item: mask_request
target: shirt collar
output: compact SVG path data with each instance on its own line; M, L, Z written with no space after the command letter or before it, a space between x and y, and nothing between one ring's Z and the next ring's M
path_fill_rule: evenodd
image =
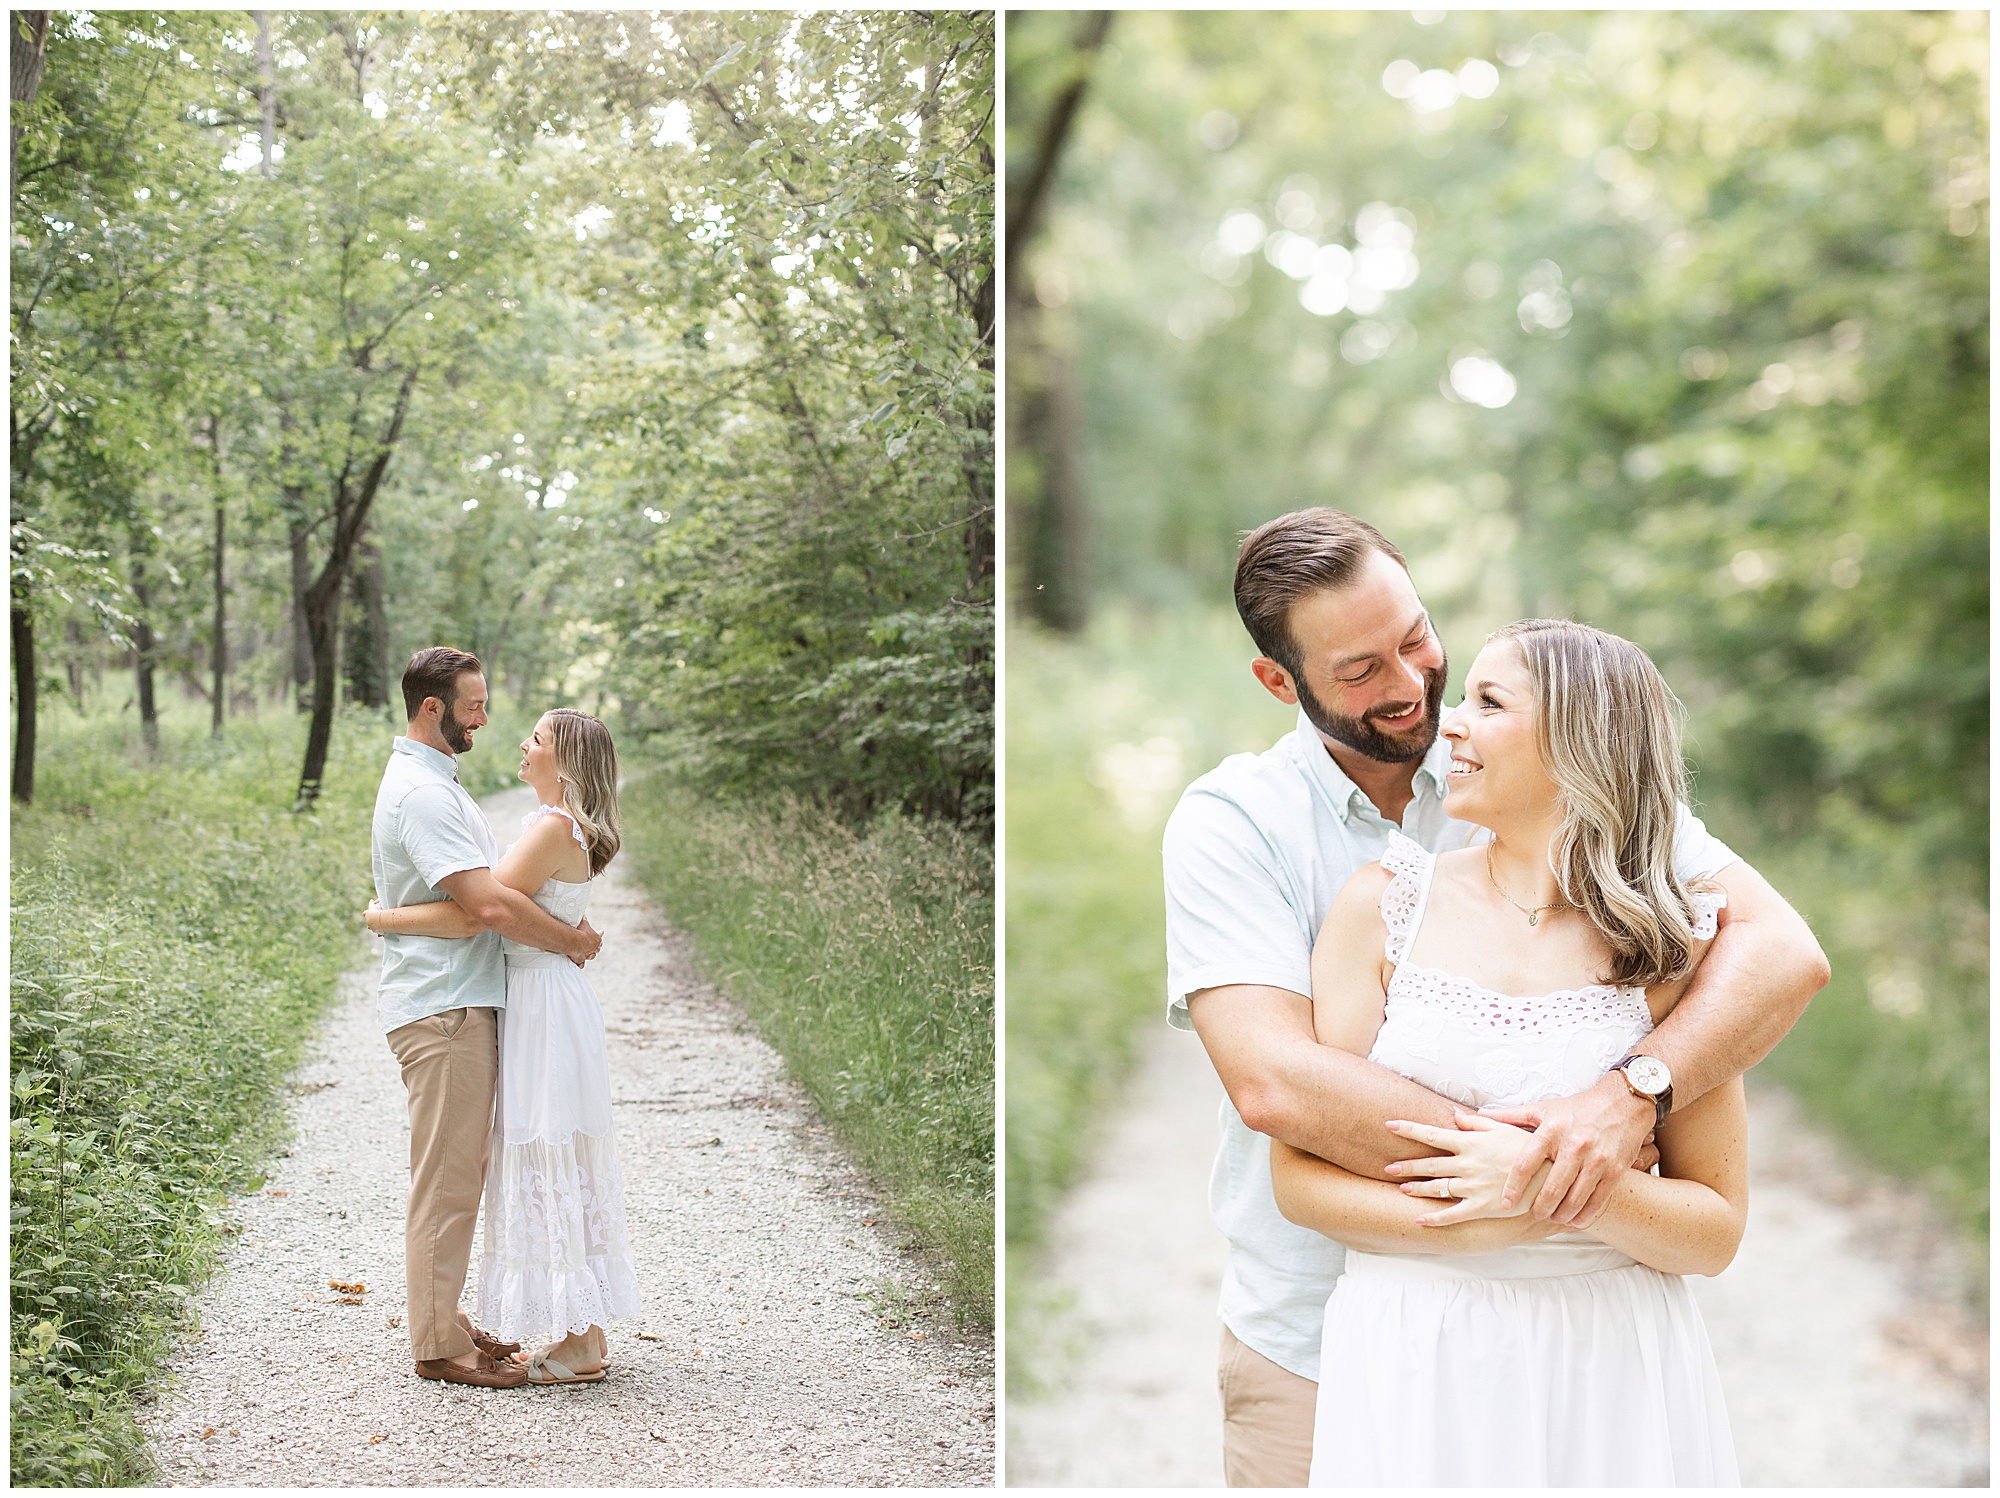
M452 780L457 781L455 758L410 738L398 735L393 739L393 753L412 755L421 763Z
M1306 757L1342 820L1347 822L1358 807L1376 809L1364 791L1347 775L1301 707L1297 721L1297 733ZM1413 791L1420 797L1423 793L1422 781L1429 780L1432 794L1441 802L1447 788L1450 753L1450 744L1440 736L1426 753L1413 778Z

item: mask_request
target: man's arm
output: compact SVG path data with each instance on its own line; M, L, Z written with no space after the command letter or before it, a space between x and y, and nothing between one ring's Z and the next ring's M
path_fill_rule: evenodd
M1388 1163L1411 1158L1417 1148L1385 1129L1386 1120L1404 1119L1453 1128L1454 1104L1380 1065L1316 1040L1310 999L1283 989L1256 985L1232 985L1198 991L1188 997L1189 1016L1237 1112L1248 1128L1334 1163L1355 1174L1386 1181Z
M527 896L500 883L490 868L476 867L442 877L437 883L468 913L504 937L547 951L559 953L580 964L596 956L603 938L586 923L574 928L546 913Z
M1832 972L1808 925L1752 867L1739 859L1714 877L1728 895L1716 938L1675 1007L1639 1048L1665 1061L1672 1073L1675 1111L1759 1063L1788 1032ZM1532 1215L1575 1226L1585 1226L1603 1209L1622 1171L1654 1122L1653 1106L1633 1096L1619 1073L1612 1073L1584 1093L1523 1109L1493 1110L1493 1116L1536 1129L1536 1141L1523 1150L1503 1196L1509 1205L1518 1199L1542 1161L1554 1161L1544 1185L1532 1203Z

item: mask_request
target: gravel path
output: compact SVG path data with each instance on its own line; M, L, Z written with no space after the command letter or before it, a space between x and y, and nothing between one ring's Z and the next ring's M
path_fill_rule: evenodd
M1916 1191L1858 1167L1806 1123L1783 1091L1752 1085L1752 1207L1744 1244L1729 1271L1694 1283L1717 1354L1746 1486L1984 1486L1988 1483L1987 1321L1968 1308L1963 1251ZM1050 1393L1009 1400L1005 1471L1010 1486L1219 1486L1220 1419L1214 1380L1217 1295L1225 1248L1205 1209L1220 1087L1195 1037L1161 1028L1152 1035L1119 1114L1108 1123L1096 1160L1053 1226L1033 1368Z
M199 1302L201 1332L173 1358L171 1388L143 1421L170 1484L237 1486L952 1486L991 1485L994 1468L991 1340L960 1340L859 1176L840 1158L808 1104L735 1008L697 977L688 946L624 873L623 859L606 873L589 912L606 942L590 973L606 1015L614 1105L644 1316L609 1328L612 1367L599 1385L495 1391L416 1380L401 1320L408 1135L401 1078L377 1023L372 948L296 1081L296 1141L259 1193L237 1203L242 1232ZM482 803L505 846L534 799L523 787ZM366 1284L359 1304L344 1303L329 1280Z

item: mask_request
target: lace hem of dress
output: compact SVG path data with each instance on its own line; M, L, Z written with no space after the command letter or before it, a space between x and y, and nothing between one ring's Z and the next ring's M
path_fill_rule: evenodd
M639 1313L636 1278L623 1207L622 1177L612 1140L577 1132L561 1145L542 1140L502 1144L493 1157L487 1189L479 1300L481 1323L508 1341L554 1329L558 1335Z
M572 814L564 808L541 804L523 817L522 828L524 832L548 815L562 816L568 824L572 835L580 847L588 854L589 850L588 844L583 833Z
M482 1256L480 1275L479 1316L481 1326L503 1341L522 1341L545 1336L557 1339L642 1313L635 1275L629 1260L590 1257L582 1270L552 1273L545 1269L514 1269Z
M1388 995L1391 1005L1400 1000L1462 1021L1475 1029L1494 1034L1544 1034L1556 1022L1566 1031L1580 1024L1642 1023L1649 1031L1652 1023L1643 987L1596 985L1533 996L1508 996L1443 970L1404 965L1392 977Z
M1413 841L1398 833L1391 833L1381 863L1394 876L1381 895L1380 906L1386 929L1385 955L1390 961L1400 964L1404 961L1413 935L1411 927L1421 896L1424 873L1431 856Z

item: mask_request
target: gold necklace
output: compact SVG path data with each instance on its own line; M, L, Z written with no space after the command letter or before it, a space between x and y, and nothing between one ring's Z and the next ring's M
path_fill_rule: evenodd
M1556 902L1529 908L1512 899L1499 884L1494 873L1492 854L1493 843L1486 844L1486 866L1490 882L1505 901L1528 916L1528 925L1537 926L1540 913L1547 911L1575 909L1574 903Z

